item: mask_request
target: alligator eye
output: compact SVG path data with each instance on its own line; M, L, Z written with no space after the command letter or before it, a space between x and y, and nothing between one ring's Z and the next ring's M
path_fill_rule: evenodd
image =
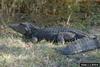
M24 23L20 23L20 25L24 25L25 27L25 24Z
M20 23L21 26L26 27L28 26L24 23Z

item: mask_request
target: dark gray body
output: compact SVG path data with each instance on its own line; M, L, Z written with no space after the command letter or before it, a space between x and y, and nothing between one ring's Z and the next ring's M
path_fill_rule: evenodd
M54 27L44 28L40 28L31 24L32 23L21 23L19 24L14 24L10 25L11 28L18 32L22 34L27 38L33 38L31 39L37 38L37 40L42 40L43 39L51 41L60 42L64 43L66 41L74 40L82 38L87 36L85 33L78 30L68 28L60 27Z
M100 44L98 40L95 38L81 38L83 39L76 40L76 41L69 44L68 46L56 49L56 51L57 51L61 54L66 55L70 55L80 53L85 52L96 49L100 48Z
M99 42L98 41L95 37L91 38L88 38L86 33L85 35L85 33L78 30L73 29L69 28L59 27L54 27L44 28L40 28L36 26L32 25L34 24L28 23L22 23L18 24L11 24L10 27L15 30L15 31L20 33L25 36L25 38L34 40L39 41L43 39L50 41L60 42L65 43L63 42L73 40L73 42L71 42L69 46L61 48L56 49L56 51L57 51L64 55L70 55L74 54L88 51L98 48L100 48Z

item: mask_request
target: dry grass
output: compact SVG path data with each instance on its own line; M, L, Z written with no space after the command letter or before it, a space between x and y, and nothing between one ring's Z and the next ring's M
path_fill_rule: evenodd
M56 67L61 66L62 67L64 63L65 66L63 67L66 67L67 63L67 61L62 59L66 58L68 57L65 57L61 56L61 58L58 58L59 54L58 54L50 47L54 44L50 43L48 43L43 41L40 43L35 44L29 43L28 44L28 45L23 42L19 39L7 37L2 39L0 37L0 61L1 59L0 64L1 62L0 67L7 67L5 66L10 67ZM61 64L60 61L62 62ZM60 60L64 60L62 61ZM60 64L59 66L59 62Z
M44 41L42 41L38 43L34 43L28 42L29 43L22 42L22 41L21 37L17 37L17 38L11 35L7 36L3 35L5 36L1 35L3 36L0 36L0 67L78 67L80 62L81 62L82 59L83 63L85 61L91 62L90 61L96 62L100 62L100 54L99 50L96 50L84 53L84 56L83 54L79 54L73 55L69 57L67 56L61 55L58 53L53 49L52 48L62 47L60 46L62 45L56 45L52 43ZM84 58L88 57L88 60ZM79 58L81 59L78 59Z

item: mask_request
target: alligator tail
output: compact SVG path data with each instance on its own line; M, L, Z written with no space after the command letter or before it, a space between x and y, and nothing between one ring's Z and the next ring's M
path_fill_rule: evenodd
M68 46L60 48L58 48L55 50L61 54L66 55L71 55L80 53L89 51L100 48L100 44L98 40L96 39L98 38L89 38L83 37L85 38L79 39L77 40L68 44Z

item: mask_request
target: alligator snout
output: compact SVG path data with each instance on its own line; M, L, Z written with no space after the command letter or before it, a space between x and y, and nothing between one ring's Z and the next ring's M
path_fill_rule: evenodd
M22 33L20 34L25 34L26 33L25 26L23 26L19 24L12 24L8 26L17 32Z

